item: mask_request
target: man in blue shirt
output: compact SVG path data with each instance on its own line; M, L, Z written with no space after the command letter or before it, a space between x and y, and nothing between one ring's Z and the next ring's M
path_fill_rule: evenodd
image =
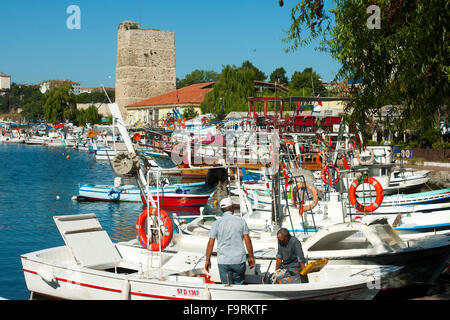
M217 257L220 277L222 284L244 284L245 271L246 267L246 252L243 243L244 242L249 255L248 259L249 267L253 268L255 264L251 239L250 240L248 227L244 219L238 216L233 215L234 210L231 198L228 197L221 200L220 207L223 213L222 217L218 219L211 225L210 236L207 247L205 268L208 273L211 266L210 259L216 238L218 242L217 247Z

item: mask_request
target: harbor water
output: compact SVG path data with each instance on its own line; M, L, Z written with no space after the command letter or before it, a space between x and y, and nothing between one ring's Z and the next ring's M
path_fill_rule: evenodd
M82 202L72 200L73 195L77 195L80 184L112 184L115 176L108 162L97 162L93 154L78 151L68 148L41 146L0 144L0 159L2 166L0 173L0 267L3 272L0 275L0 297L13 300L27 300L30 295L26 287L20 259L21 254L63 245L64 242L53 220L53 216L74 214L95 213L102 227L106 230L113 242L130 240L135 237L136 220L143 209L142 203ZM434 292L434 294L443 292L443 288L448 288L448 274ZM184 215L184 211L176 214Z
M0 276L0 297L8 299L21 300L29 298L29 293L26 287L20 259L21 254L65 244L53 220L53 215L95 213L103 228L107 231L113 242L127 240L135 237L135 222L143 208L141 203L78 202L72 200L72 196L77 195L79 184L91 183L100 184L112 184L115 177L108 162L97 162L93 154L79 152L69 148L22 145L12 145L0 144L0 268L2 272Z

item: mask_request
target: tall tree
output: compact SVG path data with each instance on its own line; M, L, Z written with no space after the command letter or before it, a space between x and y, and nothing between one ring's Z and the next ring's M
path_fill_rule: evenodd
M310 44L312 40L320 40L320 49L328 52L342 65L336 80L360 79L361 83L350 87L351 100L350 105L352 120L364 125L367 117L375 113L388 101L400 102L403 106L401 114L405 121L414 121L415 129L425 134L435 128L439 119L438 113L439 107L448 106L450 101L450 0L380 0L371 2L360 0L333 0L334 6L326 11L322 0L301 0L291 11L292 23L284 40L288 46L285 51L296 51L298 47Z
M72 89L72 83L65 81L67 82L60 83L56 85L52 84L49 90L45 93L46 100L44 106L44 115L47 121L52 122L60 122L67 118L71 120L75 117L76 103L76 97Z
M286 75L286 70L282 67L280 67L276 69L270 74L270 82L275 83L275 82L282 85L287 85L289 81Z
M37 86L35 86L30 97L25 98L22 106L22 110L21 114L26 120L33 121L38 121L43 120L44 116L44 111L43 106L45 102L44 94L42 94Z
M295 92L299 93L304 91L308 94L315 95L319 94L323 95L327 91L323 85L319 75L315 72L314 72L312 68L306 68L301 72L295 71L292 76L289 84L289 88L291 92Z
M246 69L253 71L255 75L255 79L253 80L265 81L267 78L266 74L262 71L256 67L248 60L245 60L241 65L239 69L245 70Z
M258 76L253 68L238 68L235 66L226 65L219 76L213 90L207 93L204 100L201 105L202 112L207 113L211 112L222 117L226 114L232 111L244 111L248 110L248 98L255 95L254 82Z
M176 83L177 88L180 88L188 86L193 84L200 83L217 81L218 77L218 73L212 70L206 71L208 70L201 70L197 69L186 75L184 79L181 80L177 79L177 85Z

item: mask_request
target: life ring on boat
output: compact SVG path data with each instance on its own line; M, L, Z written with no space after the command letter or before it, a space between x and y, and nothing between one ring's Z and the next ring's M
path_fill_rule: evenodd
M167 125L168 129L172 131L175 129L175 126L173 122L169 122Z
M372 212L376 210L381 204L384 198L383 189L381 185L376 179L372 177L364 176L365 177L360 177L354 180L350 186L348 191L349 195L349 200L351 204L357 211L362 212ZM376 192L376 198L374 202L369 205L364 206L357 201L356 196L356 188L362 183L368 183L374 187Z
M374 153L371 149L365 148L363 149L369 151L371 158L367 161L361 161L360 156L360 151L357 152L356 157L359 163L359 164L364 165L369 165L373 163L374 159Z
M209 125L210 121L210 120L207 116L203 116L201 119L201 122L203 126L205 126Z
M300 201L301 205L301 212L313 209L317 204L318 202L318 193L316 188L307 183L306 184L306 188L311 192L313 197L312 202L312 203L306 206L301 203L305 201ZM305 188L305 184L303 182L299 183L293 188L291 196L292 203L295 207L299 204L298 200L299 196L299 194L298 194L300 190Z
M115 201L119 199L120 197L121 190L120 189L118 190L115 188L111 188L108 192L108 198L113 201Z
M168 215L164 210L159 210L159 217L158 214L158 208L152 207L143 211L138 218L136 225L136 232L140 243L143 247L147 249L147 244L148 240L146 232L145 223L147 219L147 216L155 215L161 220L163 227L164 231L161 239L161 243L153 243L149 242L151 252L152 251L159 251L161 246L161 250L165 249L170 243L172 239L173 235L173 225L172 221Z
M335 166L331 164L328 164L322 168L321 172L321 176L322 180L325 184L330 185L330 186L335 184L340 180L340 176L339 169ZM329 169L331 168L334 169L337 175L336 174L336 178L332 177L330 179L330 173Z
M182 116L183 117L178 118L177 121L178 125L182 125L186 122L186 118Z

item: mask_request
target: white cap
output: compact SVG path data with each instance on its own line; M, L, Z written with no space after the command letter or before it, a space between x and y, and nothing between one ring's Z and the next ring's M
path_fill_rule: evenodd
M228 198L223 198L220 202L220 208L224 208L230 206L234 205L233 204L233 203L230 197L226 197Z

